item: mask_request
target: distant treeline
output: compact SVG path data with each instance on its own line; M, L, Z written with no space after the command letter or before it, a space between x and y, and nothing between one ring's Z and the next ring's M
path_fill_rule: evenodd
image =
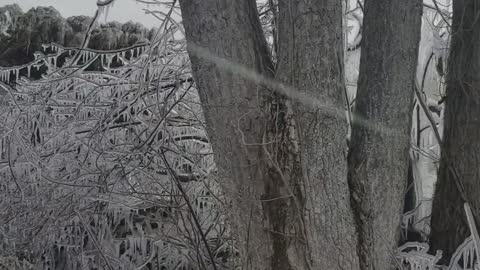
M87 16L73 16L65 19L61 15L54 7L41 7L33 8L24 13L17 4L0 7L0 66L9 66L23 64L32 61L34 52L41 50L41 44L54 42L66 46L71 47L80 46L84 39L87 30L91 22L92 18ZM121 23L120 22L96 23L92 32L92 36L88 44L88 48L105 50L122 48L130 46L134 44L147 41L151 38L155 30L146 28L142 24L133 22Z

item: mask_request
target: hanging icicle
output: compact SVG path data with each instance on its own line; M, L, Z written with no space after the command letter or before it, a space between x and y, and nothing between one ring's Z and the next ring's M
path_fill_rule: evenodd
M55 69L57 66L57 55L56 55L52 57L52 64Z
M105 22L107 22L110 8L110 5L106 5L108 6L105 6L103 11L105 14Z
M108 68L111 68L112 60L113 56L111 54L107 54L109 55L106 55L107 65Z
M80 54L79 58L79 62L85 62L84 57L84 52L82 51L77 52Z

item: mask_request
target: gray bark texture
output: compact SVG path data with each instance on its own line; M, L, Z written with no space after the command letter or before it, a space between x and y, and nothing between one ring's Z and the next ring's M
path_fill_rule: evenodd
M339 0L319 1L289 0L280 0L278 20L279 46L276 78L291 87L302 96L306 97L312 102L305 102L305 100L293 101L293 109L299 141L301 163L303 173L302 186L305 206L303 212L313 269L358 269L358 257L356 251L357 242L353 214L351 210L347 178L346 142L347 126L344 109L345 108L343 72L342 4Z
M207 130L215 155L215 159L225 192L232 201L232 218L238 238L238 243L242 260L240 264L245 269L271 269L273 250L272 232L266 222L261 200L266 191L264 178L268 176L268 163L262 154L262 143L268 120L263 109L264 105L262 99L268 92L260 83L248 79L239 69L243 67L269 77L273 71L273 67L259 21L255 1L245 0L186 0L180 2L193 74L198 88L205 116ZM223 66L220 62L223 58L227 63Z
M469 203L478 225L480 220L480 126L480 2L476 0L453 0L452 38L448 63L444 135L441 160L433 205L431 225L431 246L433 250L439 249L443 251L443 257L448 260L456 249L470 234L463 208L464 201Z
M258 18L255 0L182 0L181 4L183 21L186 32L188 49L206 120L206 124L224 190L232 201L232 221L235 226L241 261L240 266L244 269L276 270L291 269L359 269L356 248L355 224L350 208L350 200L347 182L346 147L345 139L347 130L344 116L337 113L343 111L343 78L340 63L342 63L341 0L312 1L279 1L279 54L278 71L275 73ZM308 105L285 97L286 93L294 95L299 94L337 106L337 110L328 110L311 101Z
M421 24L422 0L366 0L360 69L349 156L349 181L353 208L357 225L358 237L358 251L361 269L372 269L381 270L392 269L394 260L393 254L397 244L408 171L411 118L410 114L413 98L413 90L416 70Z

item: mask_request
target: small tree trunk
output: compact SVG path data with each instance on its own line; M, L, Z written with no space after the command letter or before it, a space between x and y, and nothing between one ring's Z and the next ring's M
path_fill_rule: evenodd
M352 204L356 218L359 236L359 254L361 269L391 269L397 244L405 190L407 181L409 158L408 154L410 139L410 115L413 98L413 91L420 37L422 6L422 0L367 0L365 6L364 27L359 78L349 157L349 181L352 194Z
M444 136L441 161L433 205L431 225L431 245L433 250L442 250L444 260L448 260L458 246L470 234L463 208L464 199L469 203L478 225L480 214L480 77L480 2L476 0L453 0L453 13L451 47L448 62Z

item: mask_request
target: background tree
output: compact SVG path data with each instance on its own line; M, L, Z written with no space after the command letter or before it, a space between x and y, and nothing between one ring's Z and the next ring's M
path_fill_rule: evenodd
M390 269L393 261L392 251L397 245L409 163L410 121L419 42L421 25L422 0L395 1L395 0L383 1L366 0L365 4L360 69L349 157L349 178L352 195L352 203L358 228L360 265L362 269Z
M469 230L464 212L463 203L468 201L478 224L480 216L480 199L479 195L480 185L480 155L480 117L480 19L480 2L473 0L453 0L452 34L447 76L445 120L444 136L441 161L433 205L431 244L433 250L442 250L446 261L469 234Z

